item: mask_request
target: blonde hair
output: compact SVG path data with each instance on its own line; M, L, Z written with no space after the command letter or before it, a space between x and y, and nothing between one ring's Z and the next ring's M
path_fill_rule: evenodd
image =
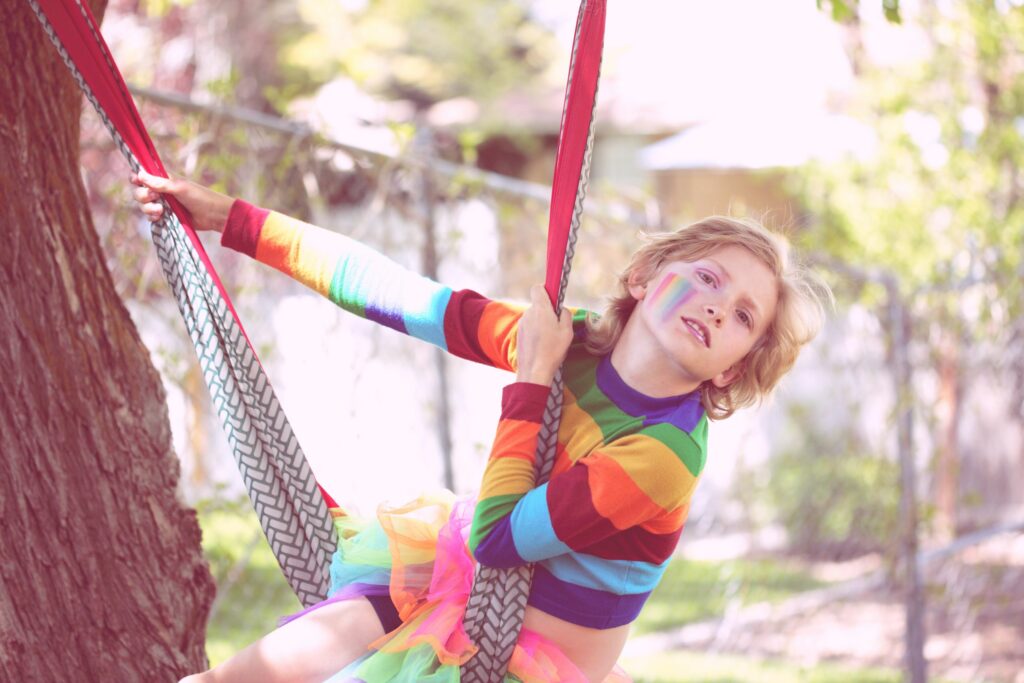
M741 375L725 388L716 387L710 380L700 386L702 404L710 419L723 419L739 408L757 403L770 393L784 374L792 368L802 347L815 337L823 325L825 304L833 302L831 292L821 279L790 259L788 242L781 235L771 232L754 220L712 216L673 232L646 235L644 245L634 253L627 267L619 276L619 289L602 316L587 317L586 349L597 356L611 353L638 301L629 292L630 283L647 283L664 263L677 260L691 262L705 257L720 248L729 245L741 245L766 264L776 278L778 293L775 317L744 359Z

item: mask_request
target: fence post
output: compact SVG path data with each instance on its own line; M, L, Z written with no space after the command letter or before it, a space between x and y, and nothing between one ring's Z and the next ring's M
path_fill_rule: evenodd
M435 143L434 132L426 122L421 119L417 123L417 129L413 143L414 152L423 163L420 172L424 240L422 251L422 274L432 280L438 281L439 260L436 229L436 208L438 199L432 167L435 155ZM452 444L448 374L446 354L439 349L433 349L435 373L438 383L437 425L443 469L444 486L451 491L455 490L454 469L452 459Z
M924 656L924 602L918 560L918 528L915 466L913 448L912 391L910 363L908 358L909 336L909 320L896 278L887 273L883 278L886 291L891 345L889 360L895 384L896 404L897 446L901 474L900 519L900 565L902 569L905 606L905 664L910 683L927 683L927 665Z

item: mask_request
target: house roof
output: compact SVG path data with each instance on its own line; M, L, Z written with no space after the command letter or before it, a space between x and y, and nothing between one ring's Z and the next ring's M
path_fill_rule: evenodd
M811 2L748 0L632 0L608 4L604 55L597 104L598 134L620 131L643 136L658 136L677 132L699 122L717 120L754 110L759 115L782 106L788 111L819 110L844 97L855 81L842 45L841 29ZM576 15L575 2L553 3L534 1L533 12L554 30L564 53L552 60L545 78L512 92L486 108L465 98L438 103L427 112L428 120L436 126L457 128L486 121L498 129L521 129L537 134L557 134L564 97L565 78ZM343 97L321 98L326 120L337 121L348 110L365 125L383 120L407 120L411 112L400 103L364 102L369 97L346 91Z
M640 151L640 165L650 170L664 170L698 168L730 168L757 169L799 166L813 159L832 160L846 155L870 156L877 145L875 135L870 127L848 116L821 112L801 112L787 114L752 112L745 116L726 117L693 125L682 132L646 147Z
M783 104L790 109L820 109L844 97L854 84L854 76L843 46L842 29L810 1L765 2L761 0L634 0L608 3L604 58L598 97L598 129L617 129L643 134L673 133L688 125L751 109L766 110ZM554 28L566 52L552 63L547 81L551 86L541 94L511 94L501 110L516 112L516 122L535 130L557 130L562 102L562 91L576 14L575 3L534 2L534 14Z

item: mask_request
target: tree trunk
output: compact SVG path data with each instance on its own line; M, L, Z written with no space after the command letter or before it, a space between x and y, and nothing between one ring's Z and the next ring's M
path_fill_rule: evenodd
M127 312L114 289L91 220L77 165L81 96L25 1L0 2L0 65L0 235L0 367L4 383L0 396L0 533L0 679L12 681L169 681L205 666L204 627L215 587L200 550L200 534L194 512L183 508L174 496L180 469L174 454L161 382ZM102 12L106 0L92 0L93 11Z

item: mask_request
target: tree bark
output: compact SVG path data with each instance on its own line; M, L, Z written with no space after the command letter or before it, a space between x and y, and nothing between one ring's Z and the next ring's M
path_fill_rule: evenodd
M0 370L3 380L0 402L0 535L4 558L0 566L0 679L14 681L110 680L169 681L204 667L205 622L215 587L200 550L200 533L194 512L181 506L175 495L180 469L173 450L162 385L128 313L116 294L91 219L77 164L81 96L25 1L0 2L0 65L0 236ZM107 0L90 2L98 17Z

